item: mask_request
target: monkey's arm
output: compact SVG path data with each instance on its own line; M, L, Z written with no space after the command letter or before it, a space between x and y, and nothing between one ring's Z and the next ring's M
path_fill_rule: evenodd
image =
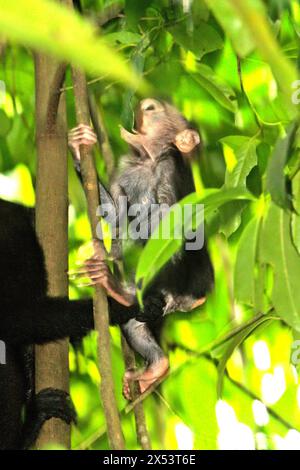
M0 330L0 338L5 341L11 344L40 344L69 336L74 337L82 337L93 328L93 304L91 299L85 300L71 301L67 298L53 298L47 297L36 302L32 305L24 306L20 304L11 306L1 317Z

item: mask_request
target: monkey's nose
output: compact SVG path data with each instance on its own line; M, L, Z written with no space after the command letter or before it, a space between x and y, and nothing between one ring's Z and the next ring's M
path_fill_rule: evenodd
M154 99L148 98L146 99L145 99L140 102L140 106L142 111L148 111L155 110L159 109L160 105L159 101Z

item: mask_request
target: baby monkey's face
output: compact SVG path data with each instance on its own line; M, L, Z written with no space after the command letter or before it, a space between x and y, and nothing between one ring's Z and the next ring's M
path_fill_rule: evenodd
M171 143L177 133L187 128L187 122L177 110L176 108L163 101L155 100L157 99L147 98L140 102L137 108L135 122L137 132L149 136L153 136L168 139L169 137Z
M141 101L136 109L135 120L135 128L133 135L124 129L121 129L121 135L128 143L137 149L143 148L146 152L153 160L159 156L161 149L165 149L171 146L176 146L181 153L190 154L200 142L200 138L198 132L191 128L188 122L175 107L166 102L148 98Z

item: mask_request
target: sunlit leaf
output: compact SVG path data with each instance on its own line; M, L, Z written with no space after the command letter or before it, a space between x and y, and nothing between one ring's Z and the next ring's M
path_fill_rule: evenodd
M257 155L256 151L259 141L255 136L251 138L243 136L229 136L222 139L221 140L222 145L223 143L225 160L227 164L227 170L225 178L225 183L226 187L245 187L247 177L252 169L257 163Z
M112 48L107 46L105 40L98 36L93 26L68 8L56 2L45 0L20 0L11 2L6 0L0 0L0 27L2 36L19 43L53 55L59 59L69 61L74 65L82 68L93 75L106 74L111 78L119 80L128 85L135 87L140 85L141 81L120 56Z
M234 91L225 81L215 74L215 72L208 66L204 64L197 64L195 71L192 75L197 82L202 87L222 106L232 112L236 112L237 108L236 96Z
M239 56L244 57L254 50L255 44L249 32L245 27L243 23L236 13L233 7L228 0L206 0L206 1L213 13L216 18L228 35L231 40L234 47Z
M292 215L292 231L293 241L296 248L297 249L299 254L300 254L300 172L298 172L292 181L293 195L293 203L295 211Z
M286 177L284 173L284 169L288 159L296 130L296 125L292 124L289 129L285 138L279 138L276 143L274 150L268 165L267 171L266 188L270 193L273 201L280 207L284 208L291 207L291 204L288 198L286 187Z
M255 330L263 325L265 326L269 324L273 321L273 314L268 314L260 317L255 321L236 335L227 348L218 365L218 374L217 393L220 398L222 394L223 383L224 379L224 374L226 369L226 365L229 359L232 355L236 348L240 346Z
M255 270L257 259L258 239L259 231L261 224L261 219L257 217L252 219L244 230L244 231L239 241L234 273L234 287L235 297L237 301L251 305L254 305L255 301L256 287L256 274Z
M272 301L276 311L287 323L300 332L300 291L299 287L300 271L300 257L292 241L290 228L291 220L290 214L272 204L265 220L264 219L261 246L261 257L263 261L271 266L274 273L274 283L272 291Z
M222 48L223 44L222 38L219 34L213 27L208 24L204 22L198 22L197 27L191 30L187 27L186 23L181 22L173 26L168 28L169 32L173 35L175 41L181 46L185 49L193 52L198 59L201 59L204 55L208 53Z

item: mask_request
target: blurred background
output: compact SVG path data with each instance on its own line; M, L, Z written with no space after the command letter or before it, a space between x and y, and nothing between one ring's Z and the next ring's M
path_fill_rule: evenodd
M286 288L284 284L277 291L284 306L275 311L271 293L274 281L268 270L263 279L257 275L257 267L248 256L254 245L246 245L269 202L267 178L268 166L279 138L285 138L285 128L296 119L297 106L286 98L297 92L297 83L293 89L285 70L296 70L299 57L300 7L297 0L243 1L251 15L242 15L232 6L241 2L192 0L173 1L143 0L81 0L83 12L111 48L118 51L132 68L149 84L153 96L171 101L201 132L203 147L192 167L198 193L205 195L209 189L244 186L257 198L253 202L237 201L224 203L207 222L206 234L215 269L216 287L205 305L190 314L177 313L166 319L162 335L162 343L170 358L171 370L165 381L144 403L149 432L155 449L300 449L300 389L296 365L291 363L290 357L299 326L289 321L288 308L284 303ZM27 45L0 39L0 197L29 206L35 205L36 148L35 143L34 63L31 49ZM95 334L91 334L76 353L70 347L71 392L78 414L78 424L72 428L72 447L76 449L107 449L108 443L98 389L100 379L97 367ZM104 74L88 76L90 94L108 137L114 168L127 151L127 145L120 139L119 125L132 129L133 111L140 95L116 79L110 79ZM69 240L70 268L74 270L80 247L91 239L83 190L76 176L69 155ZM118 327L111 327L114 378L127 448L137 449L133 415L125 412L126 403L121 393L121 381L124 370ZM286 196L294 194L291 188L299 188L299 155L296 141L280 172L287 179ZM141 250L129 244L123 248L127 276L134 272ZM74 100L69 72L63 92L66 97L69 129L75 125ZM99 175L106 184L110 179L100 148L95 153ZM256 303L242 290L254 280L262 292L260 302ZM78 287L70 282L70 298L92 296L92 289ZM270 44L257 45L265 26L272 40ZM111 57L95 57L91 60L110 63ZM260 313L268 314L267 321L255 322ZM264 22L253 24L257 18L263 18ZM272 244L272 230L267 241ZM257 27L257 38L253 32L253 27ZM276 228L273 241L276 245ZM279 203L280 210L287 210Z

